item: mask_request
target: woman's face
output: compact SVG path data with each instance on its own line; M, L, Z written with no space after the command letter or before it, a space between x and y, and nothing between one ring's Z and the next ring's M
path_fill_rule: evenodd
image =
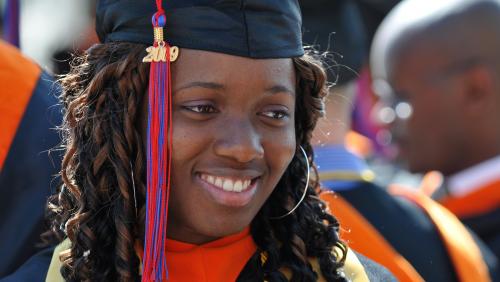
M173 101L173 154L172 179L167 232L169 238L192 243L203 243L238 232L248 226L273 190L294 156L296 147L294 121L294 113L296 96L294 67L291 59L252 59L211 52L182 49L179 58L172 65Z

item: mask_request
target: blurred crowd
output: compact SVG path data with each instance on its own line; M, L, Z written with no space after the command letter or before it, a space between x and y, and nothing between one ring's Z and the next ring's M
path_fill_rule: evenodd
M321 196L341 223L341 238L353 249L386 267L401 281L500 281L500 2L493 0L302 0L303 41L325 64L330 85L325 116L314 131L315 161L324 192ZM61 137L57 130L63 114L57 97L60 90L56 78L69 72L72 60L98 41L94 25L95 1L35 0L15 1L0 1L2 11L0 53L0 227L0 281L27 281L30 269L44 263L42 254L53 249L51 242L43 241L40 236L48 228L44 218L46 200L61 182L57 176L62 159L59 146ZM13 35L16 23L20 29L17 37Z

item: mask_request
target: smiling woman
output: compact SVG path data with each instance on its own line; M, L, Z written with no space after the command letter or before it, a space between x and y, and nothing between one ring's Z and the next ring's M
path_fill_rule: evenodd
M295 130L295 74L292 58L274 59L253 59L212 52L182 49L178 60L173 66L174 79L173 84L173 118L174 122L173 135L173 162L171 202L184 204L171 206L168 233L173 238L199 244L240 231L248 226L276 186L295 154L296 149Z
M167 1L167 25L174 29L182 23L190 27L181 33L166 34L179 48L179 57L172 64L171 136L148 141L152 121L158 113L148 108L148 77L155 75L140 59L144 57L147 39L138 39L136 27L155 10L142 1L102 1L98 6L97 27L103 43L93 46L77 61L71 73L62 80L64 91L62 98L66 111L64 126L66 149L62 172L64 184L52 200L53 232L63 243L55 251L47 279L53 282L63 278L70 281L125 281L148 280L142 270L150 226L147 213L150 149L146 144L170 140L171 166L168 182L171 188L168 203L168 225L160 231L165 234L165 250L157 250L166 257L157 270L161 281L337 281L366 278L363 268L357 259L338 238L338 223L317 196L318 182L309 179L310 169L314 171L310 138L317 121L323 113L323 99L327 92L325 74L319 63L304 53L300 41L300 14L296 1L276 4L272 1L222 1ZM224 13L241 15L242 24L226 30ZM247 37L240 46L232 41L243 35ZM207 40L196 39L201 28ZM195 24L206 15L212 21ZM268 32L251 33L265 27Z

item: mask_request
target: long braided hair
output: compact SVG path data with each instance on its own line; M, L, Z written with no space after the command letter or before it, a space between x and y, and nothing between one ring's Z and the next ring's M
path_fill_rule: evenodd
M70 73L60 80L64 89L61 99L66 111L62 128L64 137L65 154L61 172L63 183L59 192L48 201L52 226L50 231L59 241L66 237L71 241L71 248L60 254L63 264L61 272L67 281L136 281L140 278L139 261L134 250L135 241L142 242L145 221L146 163L139 115L146 96L149 67L138 60L145 55L145 45L120 42L93 45L82 57L76 59ZM292 275L291 281L316 281L319 274L313 270L308 258L316 258L320 266L321 274L327 281L344 281L340 268L345 261L346 249L338 237L338 221L326 211L325 204L317 198L318 184L316 180L310 181L305 200L292 214L282 219L274 220L270 217L284 214L300 200L306 184L306 164L302 155L296 154L274 191L251 223L251 234L258 248L258 252L248 261L237 281L289 281L280 270L287 268ZM323 113L323 99L327 93L325 73L318 62L308 56L293 59L297 80L296 124L296 142L304 148L314 169L310 141L312 133L318 119ZM338 247L339 252L331 252L334 246ZM133 184L138 194L134 195Z

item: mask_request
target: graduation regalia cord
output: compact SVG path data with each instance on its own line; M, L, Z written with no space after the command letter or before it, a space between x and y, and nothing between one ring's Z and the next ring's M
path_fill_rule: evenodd
M163 281L167 279L168 275L165 249L169 194L171 186L170 177L172 158L172 110L171 77L170 63L176 60L178 53L178 47L170 47L163 39L163 29L166 23L166 17L161 5L161 0L156 0L157 11L152 18L154 33L154 44L146 49L148 53L143 62L150 63L150 69L148 95L147 159L147 182L145 232L143 262L142 281Z

